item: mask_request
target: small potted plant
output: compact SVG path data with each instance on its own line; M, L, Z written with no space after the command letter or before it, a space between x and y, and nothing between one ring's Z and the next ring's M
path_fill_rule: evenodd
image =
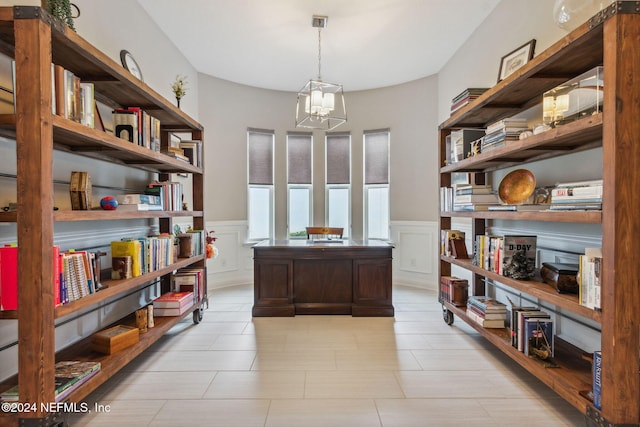
M175 80L171 87L172 90L176 98L178 109L180 106L180 101L182 97L186 94L187 88L187 76L181 75L177 75Z
M77 12L76 17L80 15L79 8L68 0L46 0L45 5L47 12L59 20L66 25L71 29L75 31L72 12L71 7L75 8Z

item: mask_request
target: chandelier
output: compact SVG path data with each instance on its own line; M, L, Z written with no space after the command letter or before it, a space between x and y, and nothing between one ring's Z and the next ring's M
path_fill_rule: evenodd
M327 26L328 16L323 16L313 15L312 26L318 29L318 78L315 80L311 80L299 91L297 96L296 127L329 130L333 129L347 121L345 105L342 85L323 82L321 76L321 30Z

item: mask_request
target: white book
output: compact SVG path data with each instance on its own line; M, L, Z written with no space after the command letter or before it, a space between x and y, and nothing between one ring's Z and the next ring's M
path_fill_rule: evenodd
M123 211L162 211L163 209L161 205L154 205L143 203L132 203L130 204L119 204L116 210Z

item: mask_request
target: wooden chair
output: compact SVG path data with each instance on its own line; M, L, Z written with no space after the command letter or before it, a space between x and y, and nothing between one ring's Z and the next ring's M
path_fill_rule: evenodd
M342 239L343 235L343 228L339 227L306 227L307 238L310 239L314 238L331 239Z

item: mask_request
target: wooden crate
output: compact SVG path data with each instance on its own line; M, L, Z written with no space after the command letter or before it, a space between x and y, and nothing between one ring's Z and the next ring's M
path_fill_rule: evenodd
M118 325L93 334L91 342L93 350L101 353L112 354L123 349L131 346L139 342L139 328L125 325Z

